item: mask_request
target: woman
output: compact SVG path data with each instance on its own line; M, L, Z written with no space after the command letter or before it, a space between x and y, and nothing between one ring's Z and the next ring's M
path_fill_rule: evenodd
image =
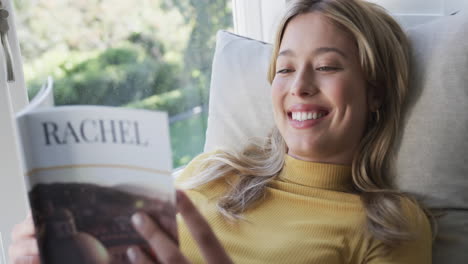
M147 215L139 213L131 218L135 227L150 243L162 263L229 263L233 261L239 263L431 263L431 226L423 211L414 200L392 188L391 179L392 146L398 130L401 108L406 94L408 79L408 43L398 24L377 5L357 0L301 0L294 2L279 28L270 68L275 127L270 137L264 143L252 143L241 152L222 151L201 155L190 164L178 180L178 186L186 188L186 195L178 191L180 250ZM16 228L13 235L15 241L9 251L13 263L35 263L21 260L38 261L31 222L27 220ZM127 253L132 263L153 263L139 248L130 248Z

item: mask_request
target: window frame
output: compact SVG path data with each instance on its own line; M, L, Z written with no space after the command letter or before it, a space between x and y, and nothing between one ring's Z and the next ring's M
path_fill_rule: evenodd
M286 7L287 3L292 0L233 0L233 6L234 28L236 34L242 35L251 38L271 43L275 35L275 30L278 24L282 12ZM468 9L468 0L431 0L433 5L439 6L438 11L429 13L425 12L411 12L391 13L402 25L406 29L420 24L425 23L443 16L448 16L459 10L464 6ZM367 0L384 6L388 0ZM427 4L425 0L416 0L414 6Z
M266 42L273 42L276 28L288 0L232 0L232 5L234 24L234 30L236 34L259 40Z
M15 77L15 81L7 83L6 76L5 56L2 48L0 52L0 126L2 131L0 139L0 176L2 180L2 184L0 184L0 194L9 199L0 199L0 210L3 212L9 212L2 215L2 222L0 225L0 245L0 260L6 261L5 257L7 249L11 242L10 234L12 227L26 216L28 206L25 193L26 193L22 167L15 123L14 114L27 105L28 101L27 96L27 91L24 81L23 66L16 30L15 15L12 0L1 0L2 6L9 12L8 23L10 28L7 35L12 55Z

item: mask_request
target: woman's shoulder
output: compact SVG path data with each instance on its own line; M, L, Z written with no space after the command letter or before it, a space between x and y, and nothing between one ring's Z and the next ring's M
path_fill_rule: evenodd
M375 239L371 239L370 242L366 248L366 263L431 263L432 255L432 230L430 221L424 209L416 202L412 199L405 197L401 198L401 209L407 225L407 230L410 234L409 239L402 242L388 250L384 243Z
M428 215L429 215L423 207L417 202L412 199L408 198L401 198L401 206L405 217L408 223L408 227L411 234L413 234L413 240L421 240L432 241L432 228L431 222Z
M415 223L428 222L428 218L427 217L424 209L422 209L421 205L417 202L412 199L405 197L401 199L401 203L402 209L405 214L411 222Z

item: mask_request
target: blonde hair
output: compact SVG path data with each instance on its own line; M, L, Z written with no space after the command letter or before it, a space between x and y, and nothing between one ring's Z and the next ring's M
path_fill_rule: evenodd
M407 92L409 63L408 59L409 45L404 33L396 21L382 8L375 4L358 0L299 0L292 3L279 26L273 50L269 72L269 81L272 82L276 72L276 61L284 32L289 22L297 15L312 12L320 12L336 25L344 29L352 35L357 45L361 67L367 79L370 89L381 89L383 102L378 111L379 118L371 118L352 163L352 172L353 184L365 207L367 218L367 231L373 236L389 246L394 246L401 242L412 238L407 221L401 206L401 198L407 199L417 205L416 201L407 195L395 190L392 184L393 147L399 128L401 117L401 108ZM237 175L235 180L229 183L232 188L218 199L218 211L230 219L238 219L246 209L263 198L267 183L276 177L282 168L287 147L276 126L267 139L249 143L241 152L226 150L218 152L206 159L200 174L186 183L186 187L193 188L227 176Z

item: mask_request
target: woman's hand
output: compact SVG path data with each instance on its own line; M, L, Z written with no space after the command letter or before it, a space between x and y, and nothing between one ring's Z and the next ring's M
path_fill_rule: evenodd
M12 235L12 242L9 248L9 256L11 264L39 264L40 262L39 253L35 236L35 233L33 221L30 214L27 218L13 228Z
M208 224L189 199L182 191L177 191L177 208L183 217L188 228L198 245L205 259L205 262L209 264L220 263L232 263L225 251ZM132 217L132 221L135 228L147 241L158 257L158 260L163 263L189 263L178 247L158 225L147 215L143 213L137 213ZM148 256L137 247L131 247L127 252L128 256L132 263L147 264L153 263Z

